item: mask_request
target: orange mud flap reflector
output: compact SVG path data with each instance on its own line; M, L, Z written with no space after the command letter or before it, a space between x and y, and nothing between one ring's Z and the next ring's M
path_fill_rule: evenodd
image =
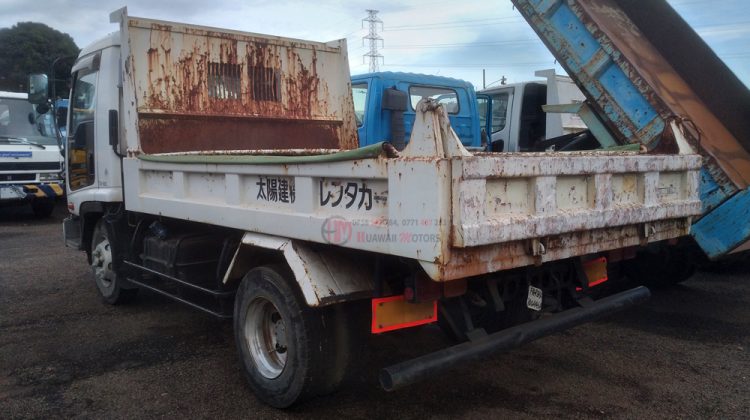
M607 261L606 257L601 257L589 261L583 262L583 269L588 280L588 287L593 287L602 284L608 280L607 267Z
M437 301L421 303L411 303L405 300L403 295L372 299L372 321L371 332L375 334L431 323L437 321Z

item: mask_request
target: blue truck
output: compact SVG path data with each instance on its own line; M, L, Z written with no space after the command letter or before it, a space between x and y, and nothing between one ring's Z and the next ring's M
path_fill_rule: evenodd
M352 76L352 94L358 127L359 145L362 147L386 140L401 148L409 139L415 116L414 108L420 99L429 97L437 100L445 106L452 127L468 150L501 152L544 151L549 143L556 145L560 142L542 140L575 138L571 135L588 129L582 120L574 113L560 114L545 114L541 107L546 105L580 101L582 94L568 77L555 74L555 70L540 70L535 75L545 79L500 86L476 92L472 84L466 81L442 76L397 72L379 72Z
M351 76L353 98L358 128L359 143L361 147L387 140L400 149L408 142L415 119L415 105L423 98L427 97L435 99L445 107L452 127L465 147L471 150L484 149L482 138L476 93L471 83L453 78L430 75L396 72L379 72Z

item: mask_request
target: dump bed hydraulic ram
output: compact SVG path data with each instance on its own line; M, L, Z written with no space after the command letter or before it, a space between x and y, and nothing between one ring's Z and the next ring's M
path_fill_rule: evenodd
M516 326L481 338L475 341L466 342L382 369L380 373L380 385L387 391L394 390L450 369L460 363L478 359L494 353L505 351L524 345L535 340L600 318L645 301L650 297L650 290L641 286L636 288L601 299L589 305L568 310L551 317Z

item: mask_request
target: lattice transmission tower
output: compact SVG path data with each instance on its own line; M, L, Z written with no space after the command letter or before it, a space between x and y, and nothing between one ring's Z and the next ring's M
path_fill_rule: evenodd
M383 22L377 16L378 10L367 9L368 17L362 20L362 25L364 28L364 23L368 21L369 27L369 31L367 35L363 37L363 47L365 40L369 41L369 45L370 49L368 53L363 55L363 63L369 57L369 72L375 72L379 71L379 63L384 59L383 55L379 53L378 46L379 41L381 46L384 46L383 38L379 36L377 31L378 29L377 25L380 24L381 31L383 28Z

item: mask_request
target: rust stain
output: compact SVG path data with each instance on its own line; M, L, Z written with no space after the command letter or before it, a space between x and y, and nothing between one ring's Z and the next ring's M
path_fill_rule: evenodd
M345 112L347 101L332 97L327 81L321 80L319 54L314 45L303 44L304 48L299 48L296 42L271 42L262 38L202 30L186 27L174 32L172 26L153 23L150 28L148 48L144 51L147 59L147 83L138 102L140 148L147 153L213 150L303 148L348 149L357 148L356 130L352 129L353 116ZM177 51L172 45L182 45ZM330 82L349 83L337 80Z
M654 230L649 238L644 238L639 227L634 225L574 232L539 239L545 246L546 253L540 257L542 262L551 261L583 255L644 245L648 242L654 242L682 236L690 230L688 218L659 221L654 223ZM539 262L537 257L531 255L529 239L470 248L451 248L449 257L446 262L438 267L438 281L453 281L509 269L533 265Z
M147 118L142 116L139 123L142 151L148 154L213 150L219 151L265 149L339 149L337 134L340 123L309 121L281 121L274 119L260 119L209 117L196 117L187 119L177 118Z
M730 180L737 188L746 188L750 183L750 154L737 139L696 93L692 86L688 84L634 23L614 0L581 0L571 7L592 32L597 39L602 40L618 52L615 60L639 90L655 108L663 120L670 121L675 117L686 118L694 123L698 131L688 128L685 133L688 141L703 155L707 158L707 166L720 184ZM674 151L674 143L670 130L666 129L661 139L665 144L650 152L654 153L670 153Z

